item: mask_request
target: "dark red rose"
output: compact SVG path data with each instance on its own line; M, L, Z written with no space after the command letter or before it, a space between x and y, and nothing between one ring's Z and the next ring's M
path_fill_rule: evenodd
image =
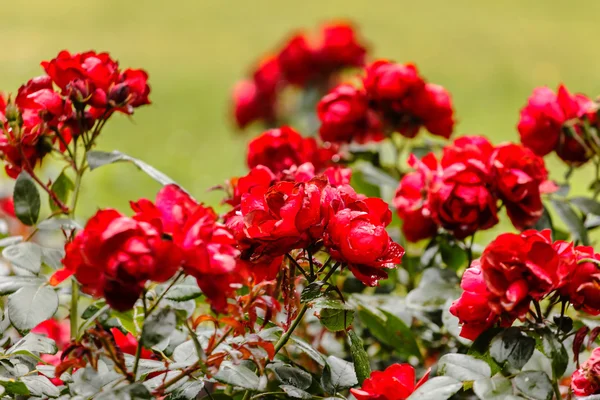
M320 150L314 138L304 138L297 132L289 127L285 126L280 128L268 130L250 142L248 146L247 162L249 169L262 165L267 167L275 173L280 173L294 166L298 166L307 162L313 162L317 168L321 166L317 164L327 160L321 160ZM330 155L329 163L331 161L331 157L334 153Z
M351 24L345 23L334 23L323 26L321 33L321 38L316 47L315 58L319 69L324 74L332 73L338 69L349 67L360 67L364 65L366 50L364 46L357 40L355 29Z
M539 156L544 156L554 150L567 164L577 165L586 162L592 155L587 145L582 146L587 140L582 134L582 129L575 120L593 111L593 102L585 96L580 94L571 95L564 85L560 85L557 94L547 87L536 88L529 99L527 105L521 110L518 128L522 143ZM564 129L567 122L572 124L572 130ZM579 138L573 138L572 133L579 135Z
M427 192L430 184L431 184L437 171L437 161L431 153L419 160L413 155L409 159L409 165L416 168L416 172L411 172L405 175L401 180L397 189L393 200L393 204L403 222L402 227L402 231L407 241L415 242L432 237L437 233L438 228L437 224L433 221L429 207Z
M385 228L391 221L392 216L388 206L385 202L377 198L366 198L368 199L346 202L345 206L330 217L324 237L324 243L332 257L336 260L347 264L349 268L356 277L368 286L376 286L379 280L387 277L386 269L394 268L399 264L404 253L404 249L390 238Z
M460 336L470 340L475 340L480 334L493 326L499 319L499 315L493 311L489 304L493 295L488 289L486 285L479 260L475 260L462 276L461 285L463 292L458 300L454 301L450 309L450 313L457 317L462 325Z
M137 350L138 344L137 340L131 333L123 334L120 330L116 328L112 328L111 331L117 346L122 352L126 354L135 355ZM153 352L145 347L142 347L141 354L141 359L153 359Z
M150 90L148 83L148 75L146 71L138 69L127 69L120 73L118 80L110 89L107 100L109 105L116 110L122 111L127 114L132 114L134 108L144 105L150 104L149 96Z
M483 136L472 135L470 136L463 136L456 139L451 143L443 147L443 155L441 161L441 166L444 168L457 163L461 163L465 164L474 160L478 161L478 165L487 166L489 163L494 151L494 146L490 143L488 139Z
M297 34L289 39L286 44L280 52L278 56L279 65L283 75L289 83L301 86L305 85L308 81L315 78L316 72L315 58L314 51L305 35L303 34Z
M596 394L600 394L600 348L595 348L592 353L589 359L585 362L573 373L571 381L571 389L576 396L588 396Z
M481 267L487 287L494 297L488 302L496 314L507 314L516 317L522 317L528 312L531 299L539 301L559 286L564 279L561 261L551 242L551 232L547 230L541 232L529 230L520 234L506 233L499 236L486 247L481 257Z
M572 244L560 241L554 245L561 256L562 262L566 264L565 269L570 272L569 277L561 289L562 296L572 304L575 309L580 310L592 315L600 315L600 268L598 264L600 260L600 255L594 252L594 248L587 246L578 246L573 248Z
M427 83L421 91L418 91L409 107L410 111L416 118L420 120L426 129L432 134L446 138L450 137L453 131L455 122L453 115L454 112L450 95L446 89L439 85Z
M488 189L489 177L487 166L477 160L473 159L466 163L457 162L444 169L440 177L432 184L428 196L428 200L433 220L459 239L463 239L473 234L477 231L490 228L498 223L496 199Z
M369 109L368 102L365 91L348 84L343 84L336 87L320 100L317 107L317 114L321 122L321 126L319 132L322 140L332 142L349 142L354 141L360 143L366 143L372 141L379 141L384 139L383 128L376 115L373 111Z
M358 400L405 400L418 388L428 380L429 376L429 370L417 383L413 366L409 364L393 364L384 371L373 371L368 379L365 379L360 389L350 389L352 395Z
M412 95L421 91L424 87L425 83L419 75L418 71L415 65L411 64L397 64L387 60L377 60L366 68L366 76L364 79L364 85L369 97L381 108L399 111L403 111L405 107L404 101Z
M161 227L127 217L112 209L107 209L98 212L65 248L66 254L63 260L64 269L57 271L50 281L54 286L73 274L82 286L82 291L95 297L104 297L109 305L120 312L131 309L141 294L147 281L163 282L171 278L181 264L180 252L171 241L163 239Z
M493 178L493 183L501 200L506 207L509 218L515 227L520 230L530 228L536 223L543 213L543 207L541 195L547 181L548 175L543 159L524 146L509 143L497 147L491 159L491 171Z

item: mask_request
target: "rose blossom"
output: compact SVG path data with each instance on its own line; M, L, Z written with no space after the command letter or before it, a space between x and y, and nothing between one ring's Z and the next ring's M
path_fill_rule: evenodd
M365 379L360 389L350 389L351 393L358 400L405 400L418 388L426 382L429 376L429 370L417 383L414 369L410 364L394 364L382 371L373 371L369 378Z
M596 394L600 394L600 348L595 348L592 353L589 359L585 362L573 373L571 381L571 388L576 396L588 396Z

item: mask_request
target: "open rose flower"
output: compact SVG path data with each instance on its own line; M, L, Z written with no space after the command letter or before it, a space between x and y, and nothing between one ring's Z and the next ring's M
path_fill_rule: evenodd
M589 246L580 246L574 247L569 243L559 241L554 244L555 249L560 253L562 263L566 264L565 269L569 275L560 291L564 299L569 301L575 309L580 310L592 315L600 315L600 268L598 264L600 260L600 255L594 252L593 248Z
M368 198L363 200L358 200L347 204L330 218L324 237L324 243L332 257L338 261L346 263L354 275L365 284L369 286L376 286L379 280L387 278L386 269L394 268L399 264L404 253L404 249L390 238L385 228L391 221L391 212L387 204L380 199L374 198Z
M369 109L367 96L365 91L348 84L343 84L336 87L320 100L317 107L317 115L321 122L319 133L322 140L332 142L352 142L363 143L380 141L384 139L383 128L377 116L373 110Z
M479 260L475 260L462 276L461 285L463 292L458 300L454 301L450 309L450 313L457 317L462 325L460 336L470 340L475 340L480 334L493 326L499 320L499 315L492 310L489 304L493 294L488 290L481 268Z
M571 380L571 389L576 396L590 396L596 394L600 394L600 348L595 348L592 353L589 359L580 366L573 374Z
M593 118L593 102L585 96L580 94L571 95L564 85L560 85L556 94L548 87L539 87L534 90L525 107L521 110L518 128L522 143L540 157L555 151L562 160L571 165L578 165L586 162L592 155L587 144L587 140L582 133L582 127L575 123L577 119L588 114ZM565 129L567 123L572 123L572 129ZM572 136L579 135L578 139Z
M82 291L95 297L104 297L109 305L120 312L131 309L141 294L147 281L163 282L171 278L181 264L180 252L171 241L163 239L161 227L145 221L141 221L122 215L117 210L107 209L98 212L65 248L66 254L63 260L64 269L57 271L50 281L55 285L73 274L82 287Z
M458 163L466 164L476 160L481 167L486 169L494 151L494 147L492 144L486 137L477 135L470 135L457 138L443 148L443 155L441 159L441 166L445 168ZM487 168L485 172L487 173Z
M418 388L426 382L429 376L429 371L416 383L415 371L412 365L408 364L394 364L382 371L373 371L368 379L365 379L360 389L350 389L352 395L358 400L405 400Z
M520 234L506 233L499 236L486 247L480 259L482 271L487 287L494 297L488 302L496 314L506 313L515 317L523 317L528 310L531 300L539 301L562 284L567 272L562 267L560 258L552 243L549 229L541 232L529 230Z

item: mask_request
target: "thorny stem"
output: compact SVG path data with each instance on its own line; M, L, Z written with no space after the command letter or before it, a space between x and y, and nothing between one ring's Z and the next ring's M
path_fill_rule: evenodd
M287 252L286 257L291 262L292 262L296 268L298 268L305 277L307 280L311 281L311 278L307 273L292 256L288 253Z
M308 257L310 268L310 277L313 278L314 278L314 271L313 256L311 251L309 250L311 249L306 249L306 252Z
M537 322L543 322L543 316L540 305L538 301L533 301L536 311L536 318Z
M467 267L471 267L470 266L473 260L473 253L472 249L474 241L475 235L475 233L472 234L470 242L468 245L465 242L465 249L467 256L468 262Z
M101 315L109 309L109 305L105 305L101 308L88 319L87 319L85 323L83 323L80 328L79 326L78 332L83 332Z
M140 337L138 338L138 342L135 355L135 359L133 369L133 373L134 379L137 379L137 374L139 366L139 362L141 357L142 347L141 333L140 332ZM148 312L146 300L146 292L144 291L142 298L143 309L144 315L144 319L145 321L148 315Z
M277 343L276 342L274 356L283 348L290 338L294 331L300 323L303 317L308 309L308 303L304 303L298 314L292 323L289 329L284 333L282 335Z
M323 279L322 281L325 282L329 281L328 280L333 274L341 264L339 263L341 262L337 262L337 263L333 265L327 274Z
M71 283L71 291L70 318L70 324L71 340L76 342L78 334L78 306L79 290L77 282L73 277Z

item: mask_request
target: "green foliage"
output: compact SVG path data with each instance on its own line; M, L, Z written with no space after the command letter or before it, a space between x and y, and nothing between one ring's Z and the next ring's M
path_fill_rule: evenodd
M35 184L27 172L23 171L18 177L15 183L13 195L15 213L18 219L23 223L30 226L35 224L39 217L41 202L38 190Z

